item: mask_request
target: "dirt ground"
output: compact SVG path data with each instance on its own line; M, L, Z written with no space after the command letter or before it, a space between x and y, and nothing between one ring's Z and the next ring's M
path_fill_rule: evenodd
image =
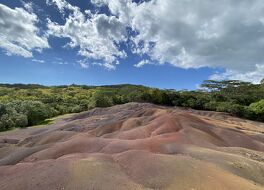
M97 108L90 111L59 119L53 125L38 127L34 127L0 133L0 190L42 190L53 189L70 190L74 189L87 190L130 190L153 189L161 190L165 189L178 190L264 190L264 124L232 117L227 114L169 107L165 107L142 103L131 103L107 108Z

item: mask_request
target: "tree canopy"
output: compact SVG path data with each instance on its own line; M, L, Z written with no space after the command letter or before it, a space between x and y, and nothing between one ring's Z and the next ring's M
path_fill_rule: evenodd
M68 113L75 113L85 111L97 107L104 107L131 102L148 102L163 105L189 107L195 109L227 112L233 115L255 120L264 121L264 88L263 84L253 84L246 82L233 80L225 81L220 81L206 80L201 86L202 90L188 91L181 91L152 88L138 85L132 85L126 84L122 85L100 86L71 85L69 86L52 86L50 87L38 85L10 84L0 84L0 130L6 130L17 127L25 127L38 124L51 117Z

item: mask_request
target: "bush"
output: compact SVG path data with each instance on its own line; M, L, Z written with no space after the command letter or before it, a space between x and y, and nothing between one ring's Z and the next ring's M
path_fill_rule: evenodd
M264 121L264 99L262 100L261 100L258 102L250 104L249 109L250 111L254 113L257 120L259 120Z
M78 105L74 106L71 110L71 113L78 113L84 110L80 105Z
M208 110L212 111L216 111L218 105L217 102L213 101L206 103L204 106L205 109Z
M255 103L250 104L249 108L255 113L258 114L263 114L264 112L264 99L260 101Z
M22 114L17 114L15 117L14 121L15 123L15 127L21 127L21 128L29 126L28 125L28 119L26 115Z
M244 111L244 107L240 105L236 104L233 104L229 102L221 102L217 104L216 111L221 112L226 112L236 116L243 116Z
M35 125L39 123L44 120L53 116L53 110L43 103L38 101L25 101L21 103L21 109L22 109L24 114L27 115L28 120L28 124L31 125Z
M17 127L25 127L29 125L33 125L37 124L45 119L46 119L54 115L53 108L51 108L47 105L43 104L42 102L36 101L22 101L18 100L20 101L12 101L8 103L4 104L1 104L0 109L0 117L3 125L8 128Z
M13 116L9 114L3 114L0 119L0 130L3 131L10 129L15 127L15 124Z
M92 109L90 108L99 107L107 107L112 106L114 105L113 100L114 99L110 96L105 95L107 94L101 93L95 93L90 100L89 108Z

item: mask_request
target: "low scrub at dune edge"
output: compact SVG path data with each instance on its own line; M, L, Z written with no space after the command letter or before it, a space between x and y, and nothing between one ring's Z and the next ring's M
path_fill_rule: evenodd
M0 190L18 190L22 189L35 190L59 189L70 190L74 189L121 190L209 190L264 190L264 124L234 117L224 113L161 106L145 103L129 103L106 108L96 108L89 111L58 119L54 124L43 127L31 127L21 130L13 130L0 133Z
M80 85L60 86L52 86L50 87L38 85L8 84L0 84L0 131L3 131L18 127L25 127L39 124L44 122L48 118L69 113L77 113L99 107L105 107L132 102L146 102L161 105L187 107L199 110L206 110L222 112L226 112L236 116L253 120L264 121L264 84L252 84L247 82L233 81L205 81L201 86L201 90L191 91L179 91L168 89L159 89L136 85L91 86Z

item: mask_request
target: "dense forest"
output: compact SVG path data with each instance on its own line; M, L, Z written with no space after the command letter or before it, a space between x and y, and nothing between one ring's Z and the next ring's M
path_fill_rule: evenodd
M147 102L162 105L187 107L195 109L216 111L229 113L236 116L259 121L264 121L264 84L253 84L246 82L238 81L234 80L230 81L218 81L206 80L201 86L200 90L192 91L180 91L164 89L164 90L137 85L131 85L95 86L76 85L64 86L52 86L50 87L39 85L9 84L0 84L0 130L2 131L18 127L25 127L39 124L48 118L68 113L76 113L88 110L97 107L105 107L132 102Z

